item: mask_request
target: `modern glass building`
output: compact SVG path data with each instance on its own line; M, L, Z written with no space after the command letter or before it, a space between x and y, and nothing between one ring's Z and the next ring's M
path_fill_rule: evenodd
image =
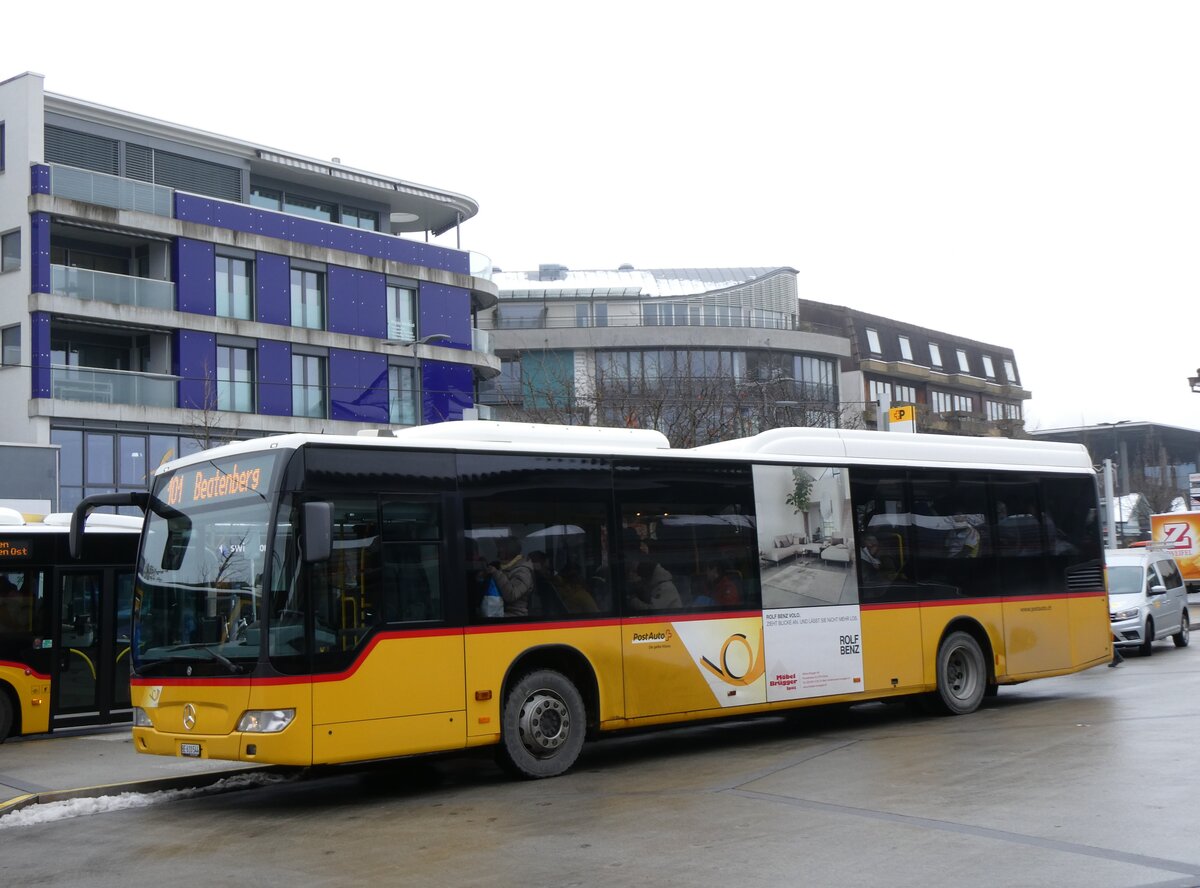
M0 82L0 441L60 445L60 508L69 509L84 494L144 487L148 473L164 459L225 440L277 432L352 432L361 428L436 422L461 417L473 408L477 383L500 370L476 314L495 305L497 291L485 258L458 248L460 226L478 212L477 203L463 195L190 128L43 91L42 76L28 73ZM429 242L449 238L455 248Z
M786 267L657 269L571 270L559 265L544 265L534 272L495 272L499 303L480 314L479 325L491 332L502 374L481 384L479 401L492 407L494 417L657 428L682 447L730 438L781 425L836 427L845 424L840 382L842 361L850 356L850 346L841 329L801 324L797 314L796 270Z

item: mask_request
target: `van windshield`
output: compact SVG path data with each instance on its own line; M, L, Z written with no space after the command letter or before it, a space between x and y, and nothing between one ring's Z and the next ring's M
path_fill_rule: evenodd
M1132 565L1109 567L1107 571L1109 594L1123 594L1143 592L1145 587L1143 581L1144 574L1142 566Z

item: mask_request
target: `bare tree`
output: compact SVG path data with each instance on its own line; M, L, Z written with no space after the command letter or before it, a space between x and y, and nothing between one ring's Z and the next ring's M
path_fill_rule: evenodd
M861 423L861 413L845 410L829 397L829 387L804 384L780 375L767 379L741 379L728 376L660 374L657 367L637 375L598 372L592 364L564 364L560 353L527 354L522 364L529 371L491 388L490 400L498 418L524 422L597 425L654 429L664 433L674 447L686 448L749 435L769 429L787 426L844 427Z

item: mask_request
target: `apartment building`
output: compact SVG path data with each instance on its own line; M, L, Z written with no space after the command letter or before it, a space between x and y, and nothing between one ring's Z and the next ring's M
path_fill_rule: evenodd
M171 123L43 91L43 76L28 72L0 83L0 440L60 446L60 508L69 509L85 494L145 487L148 474L163 460L224 440L290 431L353 433L357 429L455 420L474 408L477 383L501 368L475 318L497 302L486 258L459 248L461 225L479 211L475 201L456 193ZM454 249L429 242L454 237Z

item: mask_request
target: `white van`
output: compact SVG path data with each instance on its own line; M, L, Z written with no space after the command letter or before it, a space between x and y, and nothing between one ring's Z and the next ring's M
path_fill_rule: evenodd
M1153 642L1170 636L1177 647L1186 647L1189 642L1189 618L1186 586L1175 559L1167 552L1147 548L1107 550L1105 556L1107 571L1111 626L1115 643L1122 647L1137 647L1142 655L1150 656Z

